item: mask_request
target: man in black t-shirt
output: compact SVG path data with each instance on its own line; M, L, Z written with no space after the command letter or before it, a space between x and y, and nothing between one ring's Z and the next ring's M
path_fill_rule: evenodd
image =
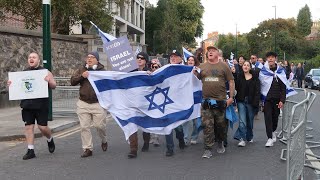
M48 125L49 102L49 98L39 98L35 99L29 99L21 100L20 106L22 109L22 119L25 124L25 132L26 140L28 147L27 153L23 156L23 160L31 159L35 157L34 148L34 130L35 122L36 120L39 129L43 135L47 137L48 148L50 153L53 153L55 149L55 145L52 137L52 133ZM28 57L28 63L29 67L25 69L25 71L46 69L40 66L40 59L38 53L32 52ZM51 72L48 70L48 75L43 79L48 82L48 87L52 89L56 88L56 83ZM8 80L7 85L10 86L12 81Z

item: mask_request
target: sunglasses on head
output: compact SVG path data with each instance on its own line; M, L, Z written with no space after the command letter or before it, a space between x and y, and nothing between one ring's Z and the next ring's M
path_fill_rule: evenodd
M145 60L145 58L140 56L138 56L137 59L140 59Z

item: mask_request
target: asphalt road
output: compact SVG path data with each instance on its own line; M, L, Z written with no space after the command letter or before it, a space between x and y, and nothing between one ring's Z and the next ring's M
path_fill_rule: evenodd
M259 120L255 120L254 131L254 142L242 148L236 146L238 142L231 138L237 127L232 130L230 128L228 138L229 144L225 154L218 154L214 150L214 156L210 159L202 159L203 147L202 135L200 135L199 143L188 147L183 151L176 148L174 157L165 157L165 142L162 136L160 147L156 147L150 146L150 152L138 152L138 159L128 159L127 154L130 148L124 138L123 132L113 120L109 119L107 129L109 137L109 147L107 153L101 150L99 139L94 129L92 129L94 137L94 147L93 156L88 158L79 158L82 152L80 134L77 127L55 134L56 150L52 155L48 151L45 138L40 138L36 140L35 145L36 158L25 161L22 158L26 151L26 145L20 141L4 142L0 143L0 180L13 180L17 179L30 180L54 180L89 179L94 180L98 179L119 180L203 180L253 180L257 179L262 180L282 180L286 178L286 162L280 159L281 149L286 147L278 141L273 148L265 148L266 138L263 118L261 112ZM319 119L320 115L319 108L320 102L317 98L309 114L309 118L313 120L311 125L314 129L312 133L314 136L313 140L320 140L320 124ZM305 179L316 179L316 175L314 171L309 168L305 168ZM142 133L139 132L140 146L142 143ZM320 153L320 148L311 150L315 153Z

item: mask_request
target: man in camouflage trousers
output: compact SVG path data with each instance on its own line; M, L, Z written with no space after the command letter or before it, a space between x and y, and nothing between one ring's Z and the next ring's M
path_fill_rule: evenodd
M205 151L202 157L205 158L210 158L212 155L212 150L214 143L214 138L215 134L218 142L217 153L224 153L225 149L222 142L226 139L226 134L227 122L225 119L225 111L228 106L232 104L233 100L235 84L234 86L234 79L231 71L227 64L218 60L219 54L218 49L213 46L209 46L207 49L207 55L208 61L204 63L199 66L200 70L200 74L198 74L199 79L201 79L203 84L203 91L202 114L202 121L204 137L204 147ZM227 90L226 89L226 82L229 82L230 94L230 98L226 99ZM216 126L216 132L214 132L214 126Z

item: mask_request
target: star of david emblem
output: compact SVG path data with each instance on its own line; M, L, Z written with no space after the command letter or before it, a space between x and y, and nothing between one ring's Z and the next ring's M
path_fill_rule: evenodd
M150 103L148 110L150 110L159 109L163 114L165 111L165 106L169 104L174 103L168 96L169 88L171 87L169 87L162 89L158 87L150 94L145 96L145 97ZM160 95L161 97L161 93L164 97L164 99L162 103L163 104L158 104L155 102L155 98L156 94L158 96ZM163 99L159 100L162 101L162 100Z

